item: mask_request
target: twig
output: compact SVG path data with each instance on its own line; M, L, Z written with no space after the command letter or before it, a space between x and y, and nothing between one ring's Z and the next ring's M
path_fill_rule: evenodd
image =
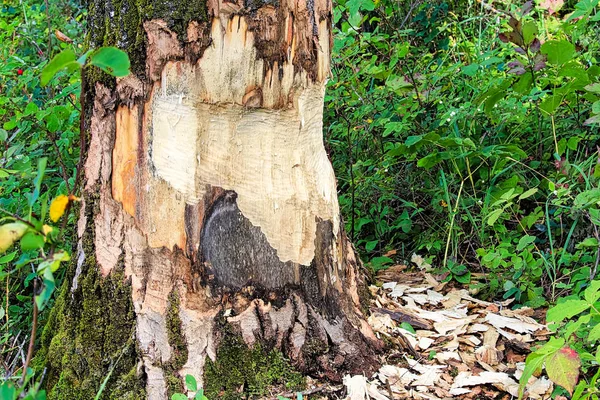
M46 132L48 133L52 143L57 153L58 159L61 169L62 174L67 190L68 193L71 193L66 170L66 166L63 158L59 148L56 142L56 138L52 132L48 131Z
M5 209L1 207L0 208L0 212L2 212L17 220L26 224L34 229L36 229L37 230L35 225L29 221L28 221L17 215L12 213Z
M36 334L37 322L38 313L38 309L35 297L37 292L37 278L34 282L33 308L33 315L32 328L28 350L26 359L23 368L21 379L21 383L23 383L27 373L27 369L32 357L33 353L34 346Z

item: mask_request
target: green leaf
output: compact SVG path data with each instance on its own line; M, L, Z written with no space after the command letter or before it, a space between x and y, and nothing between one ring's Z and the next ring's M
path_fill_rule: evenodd
M577 248L588 247L598 247L599 245L599 243L597 239L595 238L586 238L576 246Z
M185 377L185 381L187 389L191 391L197 391L197 383L195 378L191 375L187 374Z
M0 387L0 399L12 400L16 398L16 390L14 384L10 381L5 381Z
M472 63L472 64L465 66L461 68L461 72L466 75L471 77L477 74L480 65L476 63Z
M584 89L588 91L593 93L600 94L600 83L594 83L584 87Z
M0 265L5 264L13 260L15 256L17 253L17 251L15 251L11 253L5 255L0 258Z
M488 215L487 224L491 226L495 223L503 212L504 210L505 209L501 208L493 211Z
M72 50L67 49L56 55L42 70L40 82L42 86L47 85L52 78L60 71L64 69L70 72L76 70L82 66L76 61L76 57Z
M40 235L34 232L29 231L21 238L20 245L23 251L33 250L37 250L43 248L44 244L44 238Z
M538 29L537 24L535 21L529 21L524 24L523 23L522 30L523 34L524 42L527 45L531 43L535 38L538 33Z
M489 96L485 101L484 111L489 114L493 109L494 107L498 102L499 101L505 97L506 91L502 90Z
M0 127L0 142L5 142L8 138L8 133L5 129L1 129Z
M594 342L600 340L600 323L599 323L591 330L590 331L587 340L590 342Z
M208 400L208 398L204 395L204 391L203 388L199 388L194 397L194 399L199 400Z
M103 47L92 54L90 58L90 64L98 67L104 71L116 77L123 77L129 75L130 62L127 53L115 47Z
M593 281L592 281L589 287L585 289L584 296L585 300L591 305L592 305L597 301L600 299L600 280L595 280Z
M365 247L366 251L373 251L379 242L378 240L373 240L375 241L370 241L366 243Z
M421 135L413 135L415 136L410 136L406 139L405 144L407 146L411 146L419 142L423 139L423 136Z
M524 367L523 373L519 381L519 400L522 399L524 390L526 385L529 380L536 372L540 371L545 361L548 356L547 354L539 354L536 352L529 354L526 359L525 369Z
M575 53L575 46L568 41L564 40L549 40L541 46L541 53L547 55L547 60L549 64L560 65L565 63L569 61L574 57Z
M600 0L580 0L575 6L575 11L568 17L567 21L571 21L577 18L588 16L594 9L598 4Z
M563 97L562 95L554 94L556 95L551 95L545 98L540 105L540 109L545 112L551 115L555 112L562 102Z
M588 309L591 306L584 300L568 300L558 304L547 311L547 322L560 322L564 320L572 317Z
M416 334L416 332L412 325L410 323L406 322L402 322L400 325L401 328L414 334Z
M522 237L521 238L518 243L517 247L517 251L521 251L536 240L536 236L526 235Z
M43 288L40 294L35 296L35 300L38 307L40 311L44 309L48 301L51 297L55 289L55 284L54 277L50 269L51 268L45 268L43 275Z
M533 79L532 74L528 73L520 76L520 77L512 86L513 90L522 95L529 93L532 86Z
M45 157L38 160L38 168L36 176L34 180L34 190L31 194L28 199L28 203L29 207L33 207L33 205L39 197L41 186L47 163L47 158Z
M176 393L171 396L171 400L188 400L187 396L183 394L179 393Z
M572 395L575 387L578 381L579 371L581 364L581 362L579 354L568 346L565 346L555 353L550 355L546 363L546 371L550 379L556 384L561 386L565 389Z
M518 200L522 200L527 198L531 196L537 192L538 190L537 188L533 188L524 192L519 196Z
M467 271L466 273L459 275L452 274L454 275L452 275L455 280L460 283L465 284L469 284L471 280L471 275L470 271Z
M370 260L370 263L372 267L375 271L385 268L385 265L392 264L393 260L388 257L382 256L380 257L375 257Z
M431 168L437 164L442 160L440 156L437 152L428 155L422 158L417 162L417 166L427 169Z
M24 111L24 116L28 116L36 113L39 111L39 107L32 101L28 103Z

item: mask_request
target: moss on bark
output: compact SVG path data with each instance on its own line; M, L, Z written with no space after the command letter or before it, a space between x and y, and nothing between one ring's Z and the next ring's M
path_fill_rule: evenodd
M233 400L243 398L257 398L265 395L269 387L276 385L284 385L287 390L301 390L305 384L303 375L294 370L290 363L278 349L266 350L272 346L264 346L259 343L250 348L239 334L235 333L230 325L224 323L221 327L222 338L217 350L216 358L214 362L207 357L204 372L205 395L210 399L216 399Z
M49 399L65 400L94 398L106 376L113 370L102 395L102 399L139 399L145 397L145 382L136 374L138 358L135 337L135 317L131 296L130 284L125 280L122 263L106 278L99 275L93 243L94 234L93 229L89 229L83 239L83 247L85 258L78 278L78 284L75 290L71 289L76 272L76 260L70 267L41 337L41 347L37 354L33 365L39 368L47 367L47 377L45 382ZM88 221L90 221L96 199L88 199Z
M192 21L203 22L207 20L207 9L206 0L190 0L184 1L162 0L88 0L88 31L87 48L98 48L104 46L116 46L127 52L131 61L132 71L141 78L145 76L145 64L147 40L143 25L144 21L155 19L161 19L165 21L170 29L176 33L180 41L184 41L187 37L187 26ZM89 70L91 82L101 82L111 88L114 78L98 70L99 69Z
M179 316L179 296L175 290L169 296L169 307L166 319L168 340L172 351L170 361L163 366L167 385L168 399L175 393L182 392L184 388L182 378L178 372L188 360L188 351L187 344L184 337L181 326L182 322Z

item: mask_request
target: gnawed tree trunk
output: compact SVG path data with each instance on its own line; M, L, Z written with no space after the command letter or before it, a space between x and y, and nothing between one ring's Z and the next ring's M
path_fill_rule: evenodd
M49 364L48 384L52 398L92 398L104 377L114 366L105 397L165 399L175 390L182 390L182 377L190 373L210 388L237 390L254 378L230 379L225 373L254 365L247 360L258 355L281 361L272 351L282 352L299 371L339 381L343 373L369 373L377 365L376 351L380 346L361 312L361 292L364 288L354 250L345 236L338 209L335 177L322 142L322 109L331 49L331 4L329 0L298 0L229 2L221 0L193 1L94 0L90 5L90 45L116 44L129 52L135 74L117 81L87 73L87 115L88 143L82 206L78 224L79 239L77 260L46 328L40 358ZM223 358L234 358L229 366Z

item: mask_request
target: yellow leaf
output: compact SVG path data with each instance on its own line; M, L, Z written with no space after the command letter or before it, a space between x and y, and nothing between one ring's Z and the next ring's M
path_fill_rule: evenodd
M21 222L15 222L0 226L0 253L5 251L12 246L15 241L20 239L24 234L29 226Z
M42 230L42 231L44 235L48 235L48 233L52 232L54 228L48 225L43 225Z
M69 202L69 197L65 195L58 195L52 202L50 206L49 214L50 218L53 222L57 222L61 218L64 213Z

